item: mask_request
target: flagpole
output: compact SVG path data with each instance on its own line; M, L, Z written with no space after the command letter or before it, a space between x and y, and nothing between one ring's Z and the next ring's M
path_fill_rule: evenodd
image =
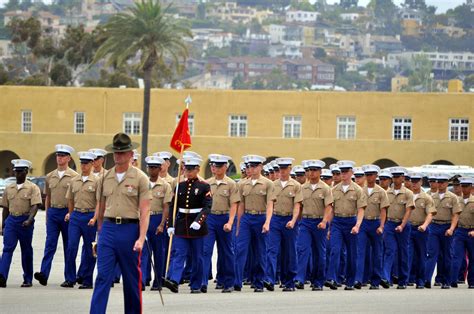
M182 142L181 144L180 159L179 157L180 163L178 169L177 181L176 186L174 198L173 211L173 216L171 216L173 220L173 227L174 229L175 225L177 206L178 192L181 176L181 172L183 160L183 154L185 146ZM172 243L174 234L173 233L170 237L170 241L169 241L167 258L165 272L165 279L167 279L171 254ZM185 101L186 103L186 109L189 109L189 105L191 102L191 98L189 94Z

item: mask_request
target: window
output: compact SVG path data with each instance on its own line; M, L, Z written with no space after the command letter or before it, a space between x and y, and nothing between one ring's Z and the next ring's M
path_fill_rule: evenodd
M189 113L188 116L188 124L191 137L193 134L194 136L194 114ZM177 114L176 117L176 125L178 124L180 119L181 119L181 114Z
M75 112L74 115L74 132L77 134L81 134L85 133L85 113L83 112Z
M450 141L468 141L469 137L469 119L465 118L452 118L454 119L450 119Z
M396 140L411 140L412 128L412 122L411 118L398 118L398 117L393 119L393 139Z
M300 138L301 136L301 126L302 120L301 116L284 116L283 119L283 137L286 138Z
M124 133L131 135L139 135L141 131L141 114L139 113L124 113L123 116L123 129Z
M232 137L246 137L247 135L247 116L245 115L230 115L229 118L229 136Z
M355 139L356 135L356 117L352 116L340 116L342 117L337 117L337 138L340 139Z
M28 110L24 110L23 112L22 110L22 132L27 133L32 132L32 111Z

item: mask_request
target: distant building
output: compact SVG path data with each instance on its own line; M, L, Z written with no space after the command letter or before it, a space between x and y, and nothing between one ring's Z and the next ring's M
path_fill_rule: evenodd
M274 13L268 10L264 10L260 11L255 8L251 7L244 7L238 6L236 2L226 2L222 4L216 4L215 8L211 8L207 14L210 17L215 17L221 20L226 21L231 21L237 23L241 23L245 24L250 23L254 19L258 20L260 24L261 23L270 16Z
M218 89L227 90L232 88L233 77L221 74L204 73L187 79L186 81L194 88L199 89Z
M406 9L402 9L400 15L401 13L401 18L402 34L405 36L420 36L422 33L422 22L423 14L416 10Z
M400 92L404 86L408 86L408 82L409 83L408 77L400 76L396 76L391 79L391 91L394 92Z
M316 22L319 14L318 12L306 11L301 11L291 10L286 12L286 22L293 22L308 23L312 23Z
M340 14L341 19L345 21L355 21L359 19L360 15L359 13L344 13Z

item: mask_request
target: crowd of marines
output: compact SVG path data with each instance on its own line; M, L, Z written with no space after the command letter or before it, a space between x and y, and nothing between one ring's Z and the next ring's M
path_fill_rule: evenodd
M330 165L315 159L301 161L301 165L293 165L294 158L278 158L269 162L260 155L245 155L240 165L241 177L237 182L226 175L231 157L219 154L208 155L213 177L206 179L199 176L202 156L186 150L179 162L182 172L178 179L168 174L172 153L164 151L146 157L147 175L137 168L136 146L126 134L118 133L106 150L96 148L77 153L80 160L80 174L67 166L75 149L61 143L55 146L57 168L45 176L46 240L40 271L33 273L33 251L32 244L35 216L42 201L39 188L26 178L32 162L22 159L11 160L17 182L6 187L2 202L3 212L2 226L3 248L0 264L0 287L6 288L13 253L19 241L23 271L23 287L32 287L34 277L43 286L47 286L60 234L64 250L64 288L94 289L91 304L91 313L105 313L110 289L122 277L124 285L125 312L132 313L141 311L141 294L147 286L156 291L165 287L177 294L181 285L189 284L191 293L206 293L212 279L223 293L241 291L244 285L250 285L256 292L273 291L278 287L286 293L309 287L313 291L321 291L326 287L334 291L343 286L344 290L389 288L395 285L401 290L413 285L418 289L431 288L435 269L434 285L443 289L456 288L467 280L467 287L474 290L474 179L467 177L451 178L444 174L433 174L427 177L419 173L409 173L403 166L381 169L375 165L356 167L354 161L342 160ZM106 151L114 152L115 167L107 171L103 167ZM81 237L83 242L79 267L75 264ZM217 249L217 264L214 272L211 261L215 245ZM425 192L422 186L425 179L431 188ZM97 266L97 276L94 284L92 277Z

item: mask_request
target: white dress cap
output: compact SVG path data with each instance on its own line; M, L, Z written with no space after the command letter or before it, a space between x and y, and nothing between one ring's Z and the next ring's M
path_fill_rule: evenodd
M74 151L74 150L71 146L64 144L59 144L55 145L55 152L58 153L65 153L71 155Z
M331 172L340 172L340 169L338 165L336 164L331 164L330 167L329 166Z
M324 168L325 164L326 165L324 161L318 160L306 160L306 168L315 168L319 169Z
M381 170L379 174L379 178L384 177L388 178L392 178L393 177L389 169L384 169L382 170Z
M163 151L159 152L153 153L153 156L156 156L166 160L166 159L170 159L173 156L172 153L171 153L167 151Z
M321 177L328 178L332 178L333 175L332 174L331 170L327 169L322 169L321 176Z
M89 153L90 152L94 153L97 157L104 157L107 153L108 152L104 150L99 148L91 148L93 149L89 149Z
M266 158L258 155L247 155L247 163L261 163L265 162Z
M145 163L146 161L147 165L162 165L164 163L164 159L158 156L153 155L151 156L147 156L145 159Z
M30 169L32 165L33 164L29 161L24 159L14 159L10 162L13 164L13 168L26 168Z
M380 171L380 167L376 165L371 164L362 166L363 173L377 173L377 175Z
M355 164L355 162L354 161L346 160L341 160L337 162L337 167L338 165L339 169L354 168Z
M245 163L243 162L240 163L240 168L241 172L245 171L246 169Z
M293 170L296 174L300 173L301 174L305 174L305 168L304 170L303 166L300 165L296 165L292 168Z
M437 180L441 180L448 181L450 178L450 176L446 174L438 174L437 176Z
M422 179L423 177L423 175L421 173L413 172L411 173L410 174L410 178L413 179Z
M282 158L277 158L275 161L278 166L283 167L287 166L291 166L294 160L294 158L289 157L286 157Z
M407 169L406 169L402 167L392 167L391 166L390 171L392 175L398 174L398 175L400 174L404 176L408 173Z
M200 166L200 163L203 161L199 158L193 157L189 157L187 158L183 158L184 165L187 166Z
M461 185L462 184L472 184L470 185L474 184L474 178L468 177L462 177L458 178L458 179Z
M202 160L202 159L201 155L197 154L196 152L190 151L185 151L183 154L183 159L186 158L197 158Z
M232 159L229 156L217 154L212 154L208 155L210 162L217 163L225 163L230 162L228 161Z
M88 151L80 151L82 152L78 152L79 159L82 160L88 160L92 161L96 159L97 157L97 155L92 152Z

